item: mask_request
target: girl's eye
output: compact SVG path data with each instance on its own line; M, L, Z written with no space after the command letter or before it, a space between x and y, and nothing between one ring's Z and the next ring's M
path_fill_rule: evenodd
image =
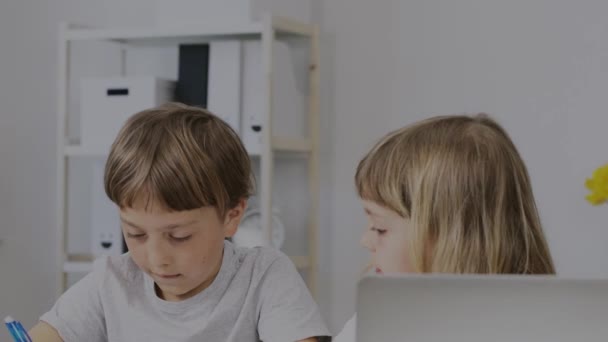
M183 242L189 240L191 238L191 234L190 236L181 237L177 237L171 236L171 239L174 241L179 242Z
M385 229L381 229L374 227L372 227L371 230L375 232L379 235L383 235L387 232L386 231Z
M141 239L145 237L145 234L135 234L127 233L127 237L133 239Z

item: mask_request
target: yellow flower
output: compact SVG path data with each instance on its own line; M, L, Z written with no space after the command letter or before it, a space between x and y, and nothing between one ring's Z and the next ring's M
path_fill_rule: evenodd
M593 173L592 178L586 180L585 185L591 192L586 198L591 204L596 205L602 204L608 200L608 164L596 169Z

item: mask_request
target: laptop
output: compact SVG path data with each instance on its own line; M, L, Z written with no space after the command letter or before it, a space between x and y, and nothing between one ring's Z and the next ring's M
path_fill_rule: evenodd
M357 306L357 342L395 342L399 341L428 342L581 342L608 341L608 279L568 279L549 276L410 275L406 276L367 276L358 283Z

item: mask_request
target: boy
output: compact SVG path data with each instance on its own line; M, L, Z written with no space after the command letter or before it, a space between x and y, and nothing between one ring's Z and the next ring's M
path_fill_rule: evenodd
M316 337L329 336L328 331L321 318L317 307L292 263L283 253L267 248L244 249L236 247L224 239L235 234L252 188L252 181L249 156L235 132L225 123L205 110L178 104L171 104L138 113L129 119L113 144L106 164L104 181L107 195L119 207L122 230L130 253L120 256L102 258L95 262L93 271L63 294L54 306L30 332L36 342L85 341L236 341L317 341Z

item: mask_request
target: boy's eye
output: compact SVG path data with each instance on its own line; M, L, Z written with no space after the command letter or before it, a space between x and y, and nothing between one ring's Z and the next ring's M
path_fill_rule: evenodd
M170 236L170 238L174 241L179 242L183 242L188 240L192 237L191 236L190 234L189 236L181 237Z

